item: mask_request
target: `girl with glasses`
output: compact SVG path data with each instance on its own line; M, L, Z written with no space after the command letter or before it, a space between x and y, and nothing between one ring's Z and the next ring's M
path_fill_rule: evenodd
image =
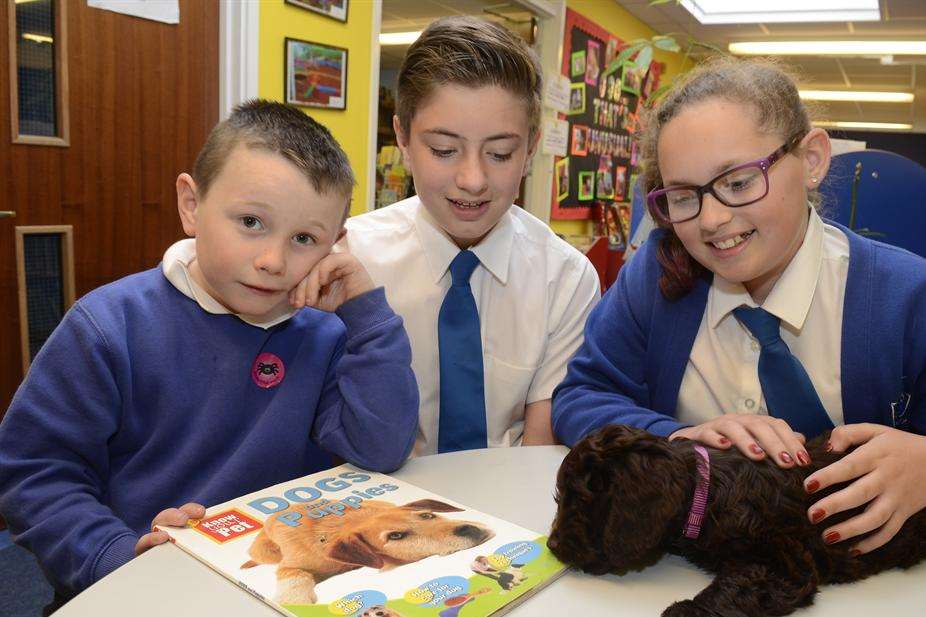
M682 77L646 118L642 147L647 205L658 227L588 319L584 342L569 365L567 377L554 393L553 419L556 436L569 445L607 424L627 424L673 439L683 437L720 449L737 448L754 461L770 458L781 467L805 466L810 462L804 441L833 428L829 443L835 451L854 450L839 461L805 478L809 494L843 482L848 484L813 504L807 513L829 543L849 540L857 553L871 552L891 539L910 515L926 506L926 282L926 259L860 236L818 215L818 188L830 165L830 141L824 130L812 126L793 79L774 63L725 59L708 62ZM835 524L831 516L855 507L861 512Z

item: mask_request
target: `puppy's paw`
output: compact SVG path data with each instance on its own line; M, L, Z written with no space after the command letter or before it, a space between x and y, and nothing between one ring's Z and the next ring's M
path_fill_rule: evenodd
M304 605L313 604L318 600L313 585L307 585L305 581L294 578L286 580L279 580L277 584L276 593L274 597L275 602L282 605Z
M662 617L709 617L711 613L702 609L692 600L685 600L674 603L670 606L662 613Z

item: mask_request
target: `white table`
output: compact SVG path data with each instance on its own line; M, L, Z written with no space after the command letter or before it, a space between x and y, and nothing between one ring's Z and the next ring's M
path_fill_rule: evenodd
M86 590L57 612L55 617L123 617L128 614L137 617L202 617L212 615L250 615L271 617L280 615L169 543L152 549ZM557 446L470 451L412 459L394 476L537 532L548 533L556 507L552 497L556 471L567 450ZM507 614L516 617L570 614L586 617L654 617L675 600L694 597L711 579L680 558L668 557L650 569L622 577L609 576L595 577L571 571ZM812 607L795 612L798 617L836 616L841 617L910 617L926 615L926 563L907 571L891 571L852 585L823 587Z

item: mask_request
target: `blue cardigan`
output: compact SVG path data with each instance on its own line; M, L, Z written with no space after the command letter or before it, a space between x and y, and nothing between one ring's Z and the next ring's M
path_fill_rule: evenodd
M554 391L552 418L556 436L570 446L595 429L614 423L632 425L664 437L685 426L675 419L680 386L705 308L712 279L711 273L698 280L693 290L681 298L670 302L661 293L657 284L662 270L655 253L664 230L657 230L620 274L616 282L588 317L583 344L570 362L566 378ZM867 239L837 225L848 236L850 253L842 332L841 385L845 423L873 422L922 434L926 431L926 260L902 249Z
M391 471L402 464L412 447L417 427L418 389L412 370L410 346L400 318L388 307L382 287L345 302L334 315L307 308L266 331L229 314L210 314L175 288L157 268L122 279L85 295L68 312L35 359L0 426L0 508L16 541L33 552L60 594L67 596L84 589L133 557L134 546L159 511L193 501L209 506L331 466L331 453L370 470ZM251 374L254 361L262 352L275 354L283 363L279 385L259 388Z

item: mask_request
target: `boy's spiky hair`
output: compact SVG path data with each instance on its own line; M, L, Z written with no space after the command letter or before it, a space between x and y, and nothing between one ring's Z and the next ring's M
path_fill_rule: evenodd
M197 157L192 173L200 198L204 198L214 180L219 174L232 151L240 144L250 148L266 150L283 156L301 170L317 192L324 194L334 193L343 195L348 202L355 182L348 158L328 129L295 107L273 101L254 99L245 102L236 107L228 118L214 127Z
M408 135L412 118L436 88L448 83L473 88L488 86L498 86L526 101L531 139L538 132L540 123L542 84L542 74L537 56L525 41L500 25L470 16L455 16L440 19L431 23L410 47L403 62L398 78L397 113L402 130Z

